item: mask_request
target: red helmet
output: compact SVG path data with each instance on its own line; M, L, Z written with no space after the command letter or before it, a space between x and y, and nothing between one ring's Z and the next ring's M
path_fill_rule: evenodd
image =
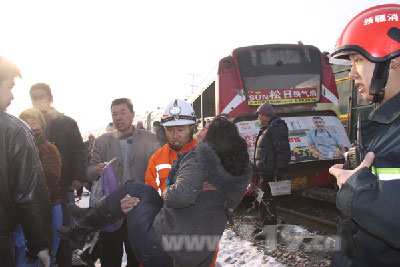
M352 53L357 52L363 55L372 62L383 62L400 55L400 5L394 4L385 4L372 7L360 13L351 20L346 26L337 42L336 46L331 56L334 58L339 58L348 59L348 55Z

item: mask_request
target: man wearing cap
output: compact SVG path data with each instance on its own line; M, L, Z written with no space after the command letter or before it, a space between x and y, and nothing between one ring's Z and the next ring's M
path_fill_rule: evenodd
M271 189L268 183L279 179L283 176L285 171L288 166L291 154L288 138L288 129L286 123L280 118L275 115L272 107L269 103L265 103L259 107L255 114L258 115L258 119L261 127L256 140L254 158L255 173L259 183L260 188L264 193L261 201L259 210L261 219L261 227L268 225L277 225L276 210L271 193ZM264 239L265 237L263 232L255 236L256 239Z

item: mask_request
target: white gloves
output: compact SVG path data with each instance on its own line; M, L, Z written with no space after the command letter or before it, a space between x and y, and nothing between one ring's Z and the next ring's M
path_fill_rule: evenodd
M51 258L48 249L47 249L39 252L37 256L38 257L39 267L50 267Z

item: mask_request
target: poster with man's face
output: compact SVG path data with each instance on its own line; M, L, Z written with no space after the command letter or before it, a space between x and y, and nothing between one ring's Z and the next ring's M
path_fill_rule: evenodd
M326 160L343 157L342 153L352 146L351 145L341 121L336 116L306 116L304 117L282 117L288 126L289 142L291 149L291 162L299 162L321 160ZM236 123L236 125L240 134L248 144L248 150L251 161L253 161L255 144L260 127L258 120L244 121Z

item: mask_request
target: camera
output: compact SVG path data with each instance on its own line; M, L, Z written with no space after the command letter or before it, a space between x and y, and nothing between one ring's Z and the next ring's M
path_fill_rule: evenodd
M351 147L348 152L347 151L344 155L345 161L343 168L349 170L355 169L363 160L365 156L366 152L363 146L361 132L361 115L360 113L358 117L357 130L357 138L355 146Z
M343 168L348 170L352 170L359 166L360 164L363 160L366 154L363 148L359 146L355 146L351 148L350 147L349 151L344 154L345 162Z

